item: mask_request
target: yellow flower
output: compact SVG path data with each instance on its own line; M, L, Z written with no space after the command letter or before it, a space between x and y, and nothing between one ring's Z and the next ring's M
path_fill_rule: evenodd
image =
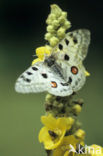
M50 113L48 116L42 116L41 119L42 122L45 126L40 130L39 137L39 141L44 143L45 149L51 150L57 148L61 143L65 135L66 131L70 129L74 122L74 121L75 120L70 117L65 117L57 118L53 117Z
M51 48L48 46L43 46L45 47L40 47L36 49L36 54L38 58L33 60L32 62L32 66L33 65L36 63L44 60L45 56L49 56L51 53Z
M103 148L101 146L93 144L94 145L92 145L88 147L88 153L90 153L90 156L103 156Z
M70 152L71 146L71 144L75 151L76 149L76 144L80 142L80 140L75 138L73 135L68 135L70 136L65 136L62 141L59 147L56 148L53 152L53 156L69 156L70 153L70 155L71 156L71 152ZM72 152L72 156L76 153Z

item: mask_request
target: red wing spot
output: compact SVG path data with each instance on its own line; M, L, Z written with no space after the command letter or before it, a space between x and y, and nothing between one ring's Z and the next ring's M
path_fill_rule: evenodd
M57 88L57 83L53 81L51 83L52 88Z
M71 67L71 71L75 76L78 72L78 68L76 66L73 66Z

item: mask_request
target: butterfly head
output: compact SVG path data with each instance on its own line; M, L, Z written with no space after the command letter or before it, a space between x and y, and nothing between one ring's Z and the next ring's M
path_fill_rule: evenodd
M51 55L50 57L46 57L44 61L47 65L49 67L53 66L55 64L55 60L54 56Z

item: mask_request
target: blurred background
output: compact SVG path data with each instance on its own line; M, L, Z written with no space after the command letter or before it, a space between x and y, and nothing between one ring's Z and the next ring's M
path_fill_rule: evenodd
M44 114L44 103L45 93L39 94L34 94L24 95L16 93L14 89L14 85L17 78L24 70L30 66L32 60L35 53L35 48L43 45L47 42L44 41L44 35L46 31L46 26L45 21L50 10L50 4L57 3L63 10L68 12L68 18L71 22L72 26L71 30L82 28L86 28L90 30L92 35L91 45L90 46L88 56L84 63L87 69L91 74L82 90L79 92L79 96L83 98L85 102L84 106L79 118L82 123L82 127L86 132L86 143L89 145L94 144L103 145L103 103L102 99L103 95L103 56L103 42L102 44L103 36L103 6L101 1L89 0L84 1L76 0L44 0L14 0L0 0L0 156L46 156L43 147L38 141L38 135L39 131L42 126L40 120L40 116Z

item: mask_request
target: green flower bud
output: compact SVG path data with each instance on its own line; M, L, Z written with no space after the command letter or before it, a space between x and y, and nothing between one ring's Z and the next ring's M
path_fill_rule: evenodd
M52 5L51 6L51 11L46 21L47 25L48 25L47 28L47 33L45 35L45 39L49 41L50 46L53 47L57 45L55 44L59 44L57 43L61 41L61 38L62 40L65 36L66 30L71 27L71 23L67 20L67 12L62 11L60 7L58 5L54 4Z
M71 26L71 25L70 21L65 21L64 25L65 29L69 29Z
M66 20L67 16L67 12L62 11L64 12L62 12L62 18L63 16Z
M55 29L59 26L59 21L58 20L54 20L53 22L52 20L52 24Z
M48 25L47 27L47 31L50 33L52 33L56 30L54 30L52 25Z
M57 18L58 17L61 16L62 12L62 10L60 9L61 8L54 4L52 5L51 6L51 13L55 14Z
M52 14L49 15L46 21L47 24L52 24L52 21L56 19L56 15L52 13Z
M51 33L47 33L46 32L45 37L46 40L50 40L51 36L52 37Z
M57 45L59 41L59 39L57 37L53 36L50 40L50 45L53 47Z
M64 38L65 34L65 29L61 27L60 29L59 27L59 30L57 32L58 37L60 38Z

